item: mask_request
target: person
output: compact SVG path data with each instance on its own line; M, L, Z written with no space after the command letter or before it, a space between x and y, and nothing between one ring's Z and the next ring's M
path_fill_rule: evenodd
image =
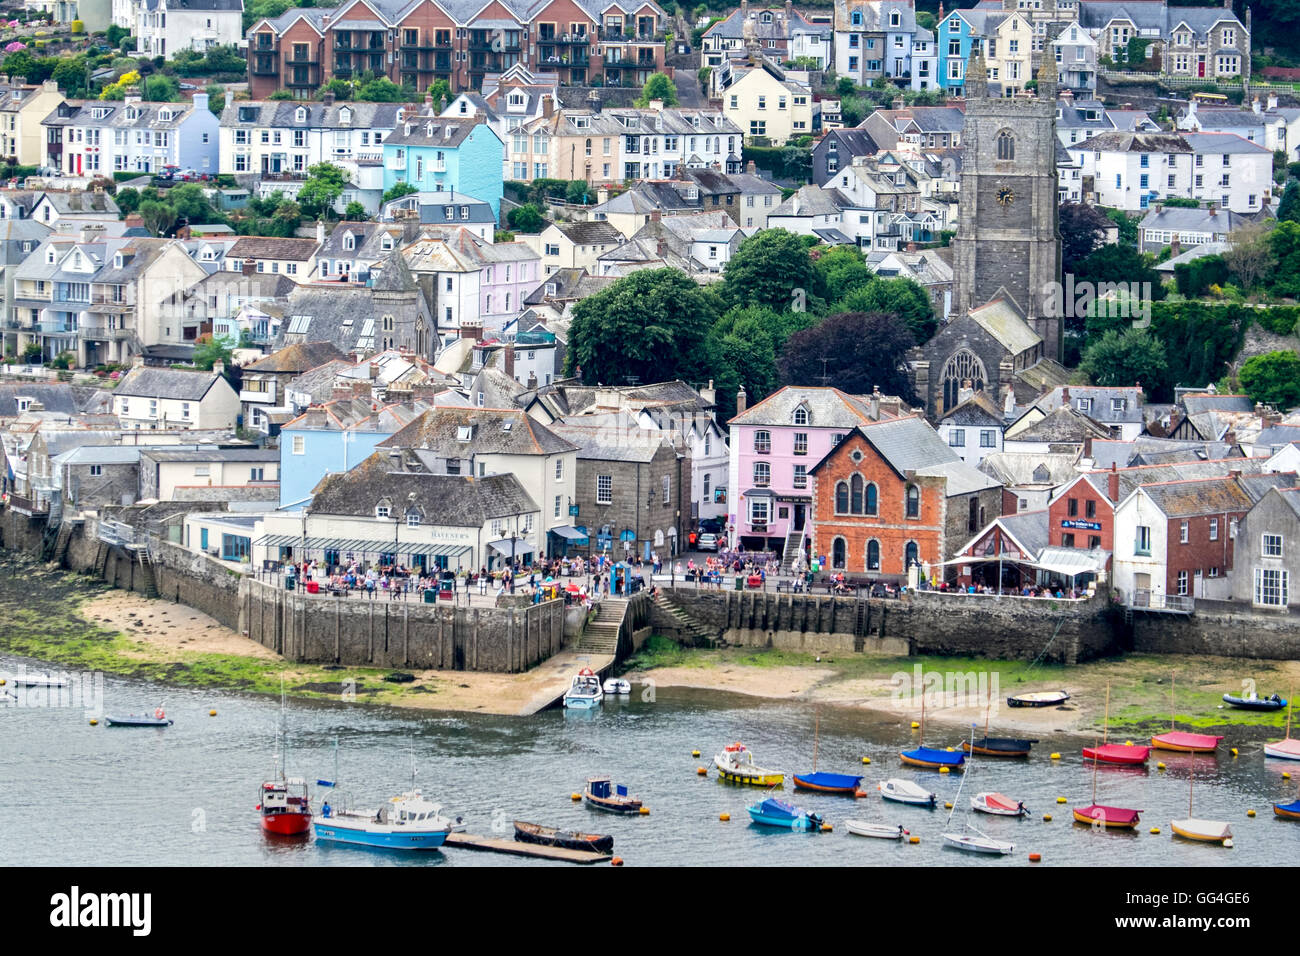
M331 816L332 810L330 803L326 800L322 806L322 813L323 817L328 818Z

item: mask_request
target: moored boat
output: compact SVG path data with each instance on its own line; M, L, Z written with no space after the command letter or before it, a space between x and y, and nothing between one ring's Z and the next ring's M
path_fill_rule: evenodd
M971 808L976 811L994 815L1020 817L1029 815L1022 801L1017 801L1000 793L994 792L983 792L971 797Z
M631 683L625 679L619 678L609 678L604 681L602 688L604 694L610 696L621 696L630 695L631 691Z
M1123 765L1137 765L1144 764L1148 761L1151 748L1142 745L1126 744L1101 744L1096 746L1083 748L1082 753L1086 759L1099 761L1103 763Z
M1189 817L1184 819L1171 821L1170 828L1175 835L1194 841L1217 843L1229 848L1233 846L1232 833L1229 824L1224 821L1213 821Z
M769 797L752 806L747 807L747 811L750 815L752 822L763 825L792 830L814 832L819 831L824 823L823 817L819 814L807 811L792 804L773 797Z
M723 751L715 755L714 763L720 778L726 781L768 787L777 786L783 783L784 772L761 768L754 764L752 753L739 741L725 747Z
M821 772L803 774L793 774L792 778L796 789L859 796L867 795L859 787L862 777L858 776Z
M166 717L164 710L159 706L152 715L145 714L139 715L134 714L114 716L105 715L105 725L112 726L163 727L172 725L173 721Z
M70 682L67 677L59 676L52 676L47 673L42 675L23 675L11 677L10 680L18 687L36 688L41 687L61 688L68 686Z
M983 755L1003 757L1022 757L1030 755L1032 745L1038 741L1031 739L996 737L990 737L986 736L972 741L962 741L962 751Z
M620 784L611 792L611 780L607 777L595 777L588 780L583 796L587 805L607 812L631 814L640 812L643 805L641 800L630 797L626 786Z
M570 688L563 697L563 707L571 709L589 709L594 708L600 704L603 698L602 686L599 678L592 672L590 668L584 667L572 679Z
M307 782L299 778L283 779L264 782L259 793L259 802L255 809L260 813L260 823L263 830L274 835L297 835L305 833L309 830L312 818Z
M321 813L311 818L316 840L382 848L417 850L432 850L441 847L458 822L441 814L442 807L425 799L419 789L404 792L376 810L335 810L328 802L322 803Z
M1152 746L1157 749L1178 752L1201 753L1213 753L1224 736L1172 731L1168 733L1152 736L1151 741Z
M1036 692L1011 696L1006 699L1009 707L1045 707L1059 705L1070 699L1070 695L1063 690L1050 692Z
M1093 826L1099 826L1109 829L1135 829L1140 821L1139 810L1094 804L1087 806L1075 808L1072 815L1076 822Z
M1275 815L1283 818L1300 820L1300 799L1288 804L1275 804L1274 809Z
M1274 694L1266 698L1260 698L1253 695L1245 697L1234 696L1225 693L1221 698L1228 704L1239 709L1258 711L1270 711L1284 709L1288 704L1288 700Z
M914 782L900 778L891 778L879 783L877 788L883 798L890 801L933 808L937 806L937 795L927 790Z
M1293 707L1289 706L1287 711L1286 736L1283 740L1270 742L1264 745L1265 756L1279 759L1300 760L1300 739L1294 739L1290 737L1291 718ZM1294 699L1294 692L1292 691L1292 699Z
M901 825L894 826L885 824L877 824L854 820L846 820L844 825L849 834L865 837L883 839L900 840L908 835L908 831Z
M968 826L967 831L943 833L943 838L946 844L965 851L996 855L1007 855L1014 851L1014 844L1006 842L998 841Z
M600 834L561 830L539 824L515 820L514 824L516 841L575 850L579 850L603 854L612 854L613 836L608 834Z
M951 768L963 766L965 761L965 753L926 747L920 747L900 753L900 758L904 763L909 765L930 768L947 767Z

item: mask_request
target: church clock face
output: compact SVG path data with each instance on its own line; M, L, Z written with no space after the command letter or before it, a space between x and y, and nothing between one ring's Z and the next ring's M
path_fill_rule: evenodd
M1014 191L1009 187L1004 186L998 189L996 196L996 200L1002 207L1007 208L1014 202L1016 197Z

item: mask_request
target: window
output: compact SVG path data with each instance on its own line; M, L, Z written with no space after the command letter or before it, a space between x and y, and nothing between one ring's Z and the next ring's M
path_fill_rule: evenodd
M949 443L950 447L964 447L965 443L964 438L964 428L952 428L949 432Z
M559 481L563 479L563 468L564 464L563 459L557 459L555 463L555 480Z
M1100 548L1101 544L1101 540L1100 536L1094 535L1090 535L1088 539L1088 548L1094 550Z
M1218 539L1218 519L1211 519L1209 525L1209 540L1213 541Z
M662 481L662 504L666 506L670 504L671 500L671 482L669 476L663 476Z
M793 488L807 488L807 466L802 464L798 464L793 467Z
M1088 500L1085 504L1085 512L1087 519L1095 518L1096 514L1096 500Z
M835 491L835 512L838 514L845 514L849 512L849 494L848 483L841 481L836 484Z
M562 501L562 497L558 495L554 497L554 504L553 517L558 519L561 515Z
M292 453L295 455L301 455L305 454L305 436L301 435L294 435L292 438Z
M880 545L878 540L873 539L868 542L866 552L866 569L869 570L880 570Z
M793 454L797 455L807 455L808 451L808 433L798 432L794 434Z
M1151 553L1151 532L1149 526L1137 526L1136 531L1134 555L1149 556Z
M1189 540L1189 523L1186 519L1180 522L1180 543L1187 544Z
M612 475L597 475L597 483L596 500L597 504L608 504L612 503Z
M753 468L753 481L755 486L760 488L770 486L770 465L765 462L755 462Z
M390 507L386 504L381 504L376 506L375 513L376 518L387 519L390 515Z
M1013 160L1015 157L1015 152L1014 135L1008 130L1003 130L997 136L996 140L997 160Z
M406 523L408 528L416 528L420 526L421 522L421 515L415 511L408 511L406 515Z
M1073 497L1068 499L1067 506L1067 512L1070 517L1077 517L1078 513L1078 499Z
M868 483L865 490L865 500L864 507L866 515L873 516L877 515L878 511L878 491L877 486L873 483Z
M832 547L832 556L831 560L832 568L839 569L844 569L846 565L846 541L841 537L836 537L833 542Z
M854 474L850 481L850 512L853 514L863 514L863 493L864 483L861 476Z
M90 465L89 470L90 476L95 477L100 477L103 473L103 465Z
M906 490L906 517L911 518L916 518L920 516L920 495L919 488L914 485L909 485Z
M768 454L771 450L771 436L769 431L763 430L759 430L754 433L754 452L760 454Z
M992 429L982 429L980 435L981 448L992 448L996 447L996 430Z
M1266 533L1261 536L1261 554L1265 557L1283 557L1283 535Z
M1176 580L1176 591L1177 595L1188 595L1189 574L1185 569L1178 572Z
M1062 547L1069 548L1075 548L1075 536L1071 533L1067 533L1062 535Z

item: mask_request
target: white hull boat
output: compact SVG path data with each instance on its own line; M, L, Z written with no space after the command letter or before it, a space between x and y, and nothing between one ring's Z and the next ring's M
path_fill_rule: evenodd
M1265 756L1279 759L1300 760L1300 739L1286 738L1286 739L1263 745Z
M584 667L572 680L570 688L566 693L563 699L563 707L570 709L591 709L597 707L603 701L603 694L600 680L590 669Z
M877 824L853 820L845 820L845 826L850 834L865 837L882 839L901 840L908 834L903 825L893 826L882 824Z
M1229 824L1223 821L1214 821L1195 818L1188 818L1171 821L1171 829L1175 835L1194 841L1217 843L1229 848L1233 847L1232 834Z
M20 687L45 687L60 688L68 686L69 678L46 675L17 676L10 678L14 685Z
M963 832L944 833L943 838L946 844L965 851L994 855L1008 855L1015 849L1013 844L995 840L971 828Z
M1023 802L1016 801L1000 793L984 792L971 797L971 808L976 811L994 815L1019 817L1028 815L1028 811L1024 806Z
M611 678L604 681L603 688L603 694L612 696L619 695L621 696L630 695L632 689L630 682L624 679L619 679Z
M891 778L878 784L878 790L884 799L907 804L933 807L937 806L937 796L914 782L900 778Z

